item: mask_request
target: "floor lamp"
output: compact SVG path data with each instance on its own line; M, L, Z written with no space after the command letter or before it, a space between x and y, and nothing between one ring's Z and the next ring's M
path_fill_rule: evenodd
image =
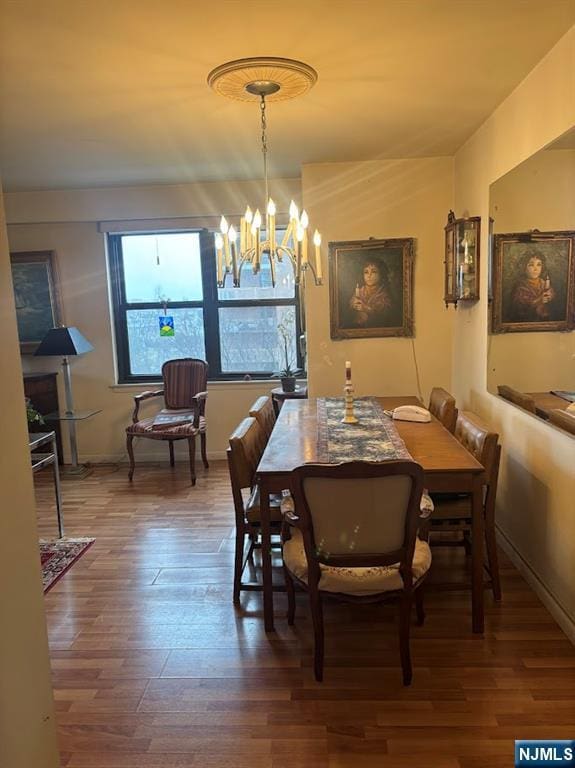
M99 411L80 412L74 411L71 382L69 357L83 354L92 350L94 348L75 327L63 327L51 328L46 334L35 352L35 356L62 356L66 404L66 409L65 413L49 414L46 419L53 418L67 423L69 432L72 468L67 472L68 476L81 477L85 476L88 472L86 467L78 464L78 455L76 433L76 421L89 417Z

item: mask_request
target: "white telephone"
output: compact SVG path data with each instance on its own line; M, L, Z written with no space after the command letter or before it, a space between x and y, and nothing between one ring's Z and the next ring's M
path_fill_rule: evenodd
M430 412L426 409L422 407L413 405L406 405L400 406L389 412L393 419L398 420L418 422L431 422L431 417Z

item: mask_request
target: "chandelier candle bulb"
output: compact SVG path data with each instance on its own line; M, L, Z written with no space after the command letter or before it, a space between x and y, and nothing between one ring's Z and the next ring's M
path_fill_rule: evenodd
M223 251L222 253L223 245L223 238L221 234L217 234L215 238L216 251L217 269L217 281L219 285L223 286Z
M303 209L301 216L300 222L303 229L302 248L302 260L301 264L303 269L307 268L308 260L308 241L307 228L309 224L309 218L306 211Z
M315 248L315 257L316 279L321 282L322 278L321 251L321 236L317 228L314 233L313 240Z
M253 214L249 206L246 208L245 219L246 247L246 251L252 248L252 230Z
M267 206L268 222L268 226L267 230L269 238L270 257L270 263L273 263L273 256L275 253L276 246L275 239L276 238L275 231L275 223L276 207L274 201L270 198Z
M258 208L256 210L253 220L252 230L255 240L255 250L254 273L258 273L260 269L261 253L261 228L262 218Z
M236 246L237 234L233 225L229 227L228 235L230 243L231 255L231 264L232 268L234 288L237 285L239 277L237 261L237 248Z

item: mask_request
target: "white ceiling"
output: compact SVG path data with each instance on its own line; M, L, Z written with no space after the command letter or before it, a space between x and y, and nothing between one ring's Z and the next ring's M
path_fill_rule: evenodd
M318 84L301 99L268 106L271 176L298 177L302 163L453 154L575 21L575 0L249 0L0 0L0 173L6 190L76 187L261 177L258 105L229 101L213 93L205 83L209 70L227 60L256 55L284 56L303 60L318 70Z

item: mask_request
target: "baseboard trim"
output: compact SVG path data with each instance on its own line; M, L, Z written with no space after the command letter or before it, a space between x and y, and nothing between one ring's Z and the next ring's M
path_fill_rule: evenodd
M128 458L126 452L119 454L88 454L82 453L79 460L83 463L99 464L104 463L115 463L128 464ZM136 453L135 459L136 465L148 463L168 462L167 450L162 452L141 454L140 456ZM226 451L208 451L208 461L226 460ZM176 454L176 463L187 463L188 459L187 455L180 457ZM201 461L199 453L196 456L196 463L199 468ZM66 461L70 459L65 457Z
M571 643L575 645L575 619L569 615L566 610L516 548L506 534L500 527L496 525L498 543L517 569L537 595L557 623L564 632Z

